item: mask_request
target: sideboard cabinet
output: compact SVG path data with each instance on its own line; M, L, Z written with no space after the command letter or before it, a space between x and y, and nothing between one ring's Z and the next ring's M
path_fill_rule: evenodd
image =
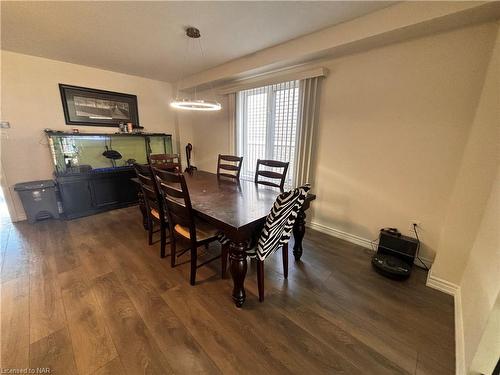
M146 163L150 154L172 153L172 142L171 135L158 133L122 134L82 133L77 134L51 131L47 133L55 171L54 172L64 212L63 216L69 219L90 215L104 211L123 207L137 203L138 186L131 179L136 176L133 167L133 162Z

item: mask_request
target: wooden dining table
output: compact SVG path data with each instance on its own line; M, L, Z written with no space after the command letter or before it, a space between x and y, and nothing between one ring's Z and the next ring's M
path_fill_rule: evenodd
M195 170L184 174L190 195L193 210L197 216L216 227L230 239L230 270L234 285L232 295L233 300L237 307L241 307L244 303L246 298L244 283L247 271L247 244L257 230L262 226L276 199L280 193L279 189L257 184L252 181L242 180L238 181L223 177L219 177L213 173ZM293 253L296 261L300 261L303 251L302 242L305 232L305 225L306 211L316 196L310 193L299 213L293 229L294 241ZM146 211L141 207L142 213Z

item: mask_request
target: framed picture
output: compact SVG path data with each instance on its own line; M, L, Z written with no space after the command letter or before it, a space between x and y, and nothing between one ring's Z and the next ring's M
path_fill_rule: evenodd
M101 90L61 84L59 86L66 123L68 125L106 126L111 127L118 127L120 122L126 123L131 122L134 127L139 127L139 122L137 98L135 95L126 94Z

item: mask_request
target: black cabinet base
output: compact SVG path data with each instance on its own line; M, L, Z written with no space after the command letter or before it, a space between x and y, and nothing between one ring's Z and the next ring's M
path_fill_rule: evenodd
M91 215L110 210L130 206L138 203L137 192L138 194L138 187L131 179L135 177L135 171L131 168L120 168L120 169L103 172L95 172L79 174L59 176L56 178L61 198L64 211L63 218L70 219Z

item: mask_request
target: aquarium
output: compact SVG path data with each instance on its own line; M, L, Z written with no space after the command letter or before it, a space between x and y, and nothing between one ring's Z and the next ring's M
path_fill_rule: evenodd
M130 168L133 163L147 163L148 154L173 154L171 134L149 134L145 133L135 134L112 134L47 132L51 152L55 168L56 176L60 176L105 171L121 168Z

